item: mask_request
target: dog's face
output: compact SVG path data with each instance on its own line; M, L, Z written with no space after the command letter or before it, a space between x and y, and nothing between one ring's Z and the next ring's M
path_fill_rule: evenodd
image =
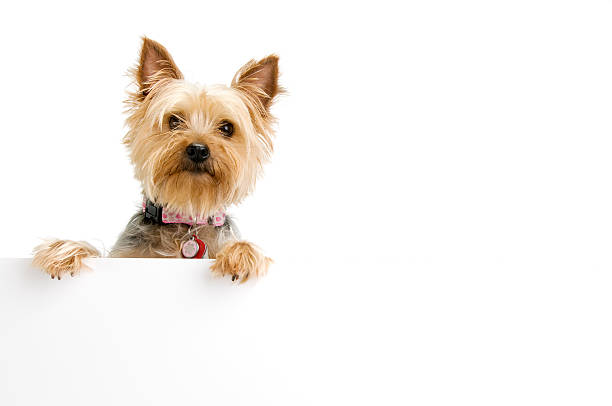
M137 179L141 181L144 192L149 199L170 209L201 217L240 201L252 190L264 164L272 151L271 127L273 120L269 108L280 89L278 85L278 58L272 55L258 62L250 61L236 73L230 87L219 85L200 87L187 82L164 47L152 40L144 38L138 67L131 72L138 88L128 99L129 115L127 122L129 129L124 141L129 148Z

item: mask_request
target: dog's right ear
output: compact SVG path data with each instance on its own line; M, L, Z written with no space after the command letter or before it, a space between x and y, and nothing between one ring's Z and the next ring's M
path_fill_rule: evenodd
M140 54L139 64L135 73L135 77L141 94L144 98L156 83L163 79L182 79L183 75L174 62L169 52L161 44L146 37L143 37L142 48Z

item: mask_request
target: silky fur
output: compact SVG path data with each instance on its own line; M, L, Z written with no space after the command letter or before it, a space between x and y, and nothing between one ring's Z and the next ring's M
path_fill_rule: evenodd
M68 273L73 276L85 267L82 260L88 257L99 257L100 254L96 248L84 241L76 241L53 239L49 239L35 248L36 255L33 260L34 265L44 270L53 278L61 279L63 274Z
M205 218L243 200L254 189L256 182L273 150L273 117L268 109L283 90L278 84L278 56L271 55L259 61L249 61L235 75L229 87L222 85L200 86L187 82L167 50L161 44L144 37L138 65L130 71L135 87L126 100L128 116L127 121L128 131L123 140L135 169L135 177L141 182L143 195L156 204L192 217ZM209 247L209 257L218 259L212 267L214 273L243 281L266 272L270 261L251 243L240 241L234 223L228 218L226 225L219 227L209 225L199 226L195 229ZM149 223L140 212L133 216L110 253L114 257L180 257L180 244L189 237L189 225L158 225ZM54 239L35 248L34 263L51 275L60 277L67 272L73 274L81 267L83 258L100 255L88 243ZM196 168L186 157L185 150L192 143L206 144L210 151L210 157ZM228 138L219 130L223 122L232 122L235 132ZM168 122L173 115L181 119L178 128L171 129Z

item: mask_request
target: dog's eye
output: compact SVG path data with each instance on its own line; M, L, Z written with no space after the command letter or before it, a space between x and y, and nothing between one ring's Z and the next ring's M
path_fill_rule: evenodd
M173 130L177 129L180 125L182 121L181 118L175 115L171 115L168 120L169 127L172 131Z
M223 122L222 122L218 129L223 135L227 137L231 137L234 131L234 127L232 123L225 121Z

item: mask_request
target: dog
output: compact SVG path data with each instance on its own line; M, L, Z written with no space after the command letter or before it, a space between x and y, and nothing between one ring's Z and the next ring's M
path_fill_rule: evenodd
M127 132L123 140L135 169L135 177L142 184L143 206L131 219L109 253L110 257L210 258L216 260L211 267L213 273L219 276L231 276L232 280L242 282L265 274L271 262L254 244L240 239L235 223L225 212L226 208L240 202L253 191L265 163L269 161L273 148L273 127L275 120L269 109L283 91L279 83L278 56L273 54L258 61L251 60L238 70L229 86L217 85L203 87L187 82L168 51L160 44L144 36L137 66L128 71L134 82L134 90L127 92ZM34 249L33 264L54 278L60 279L67 274L74 276L83 267L85 258L101 256L100 252L88 242L55 239L46 241Z

